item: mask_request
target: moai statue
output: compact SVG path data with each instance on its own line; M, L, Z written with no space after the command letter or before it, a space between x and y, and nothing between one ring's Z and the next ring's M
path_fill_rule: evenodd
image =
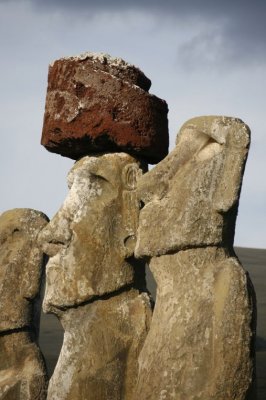
M243 400L254 398L255 392L254 382L255 360L254 346L255 332L255 296L249 276L243 269L233 250L233 239L243 173L249 146L249 129L241 120L227 117L208 116L191 119L183 125L177 139L176 148L152 170L143 176L138 183L138 195L145 205L140 214L138 239L134 255L150 259L149 265L157 284L157 297L150 329L139 358L139 375L135 395L135 400Z
M131 399L137 375L137 358L148 330L151 311L148 295L137 286L143 283L136 281L136 276L133 255L138 217L138 204L136 196L136 181L141 172L137 161L132 157L124 153L115 153L94 157L85 157L78 161L71 170L68 177L69 193L64 203L56 215L42 232L40 238L43 243L43 249L50 257L46 270L46 288L44 300L44 311L56 314L59 318L65 331L63 344L59 359L49 385L48 399L91 399L96 400Z
M56 314L64 327L64 340L58 362L48 387L48 400L132 400L138 372L138 357L149 328L151 316L151 304L145 285L145 271L143 262L138 262L134 257L139 211L139 204L136 194L137 181L147 167L147 162L158 162L167 154L168 142L167 106L164 101L148 93L151 82L139 69L121 60L105 55L87 53L81 56L65 58L56 61L50 66L42 140L42 144L50 151L78 160L69 173L69 193L60 210L43 231L39 238L44 250L50 257L46 272L46 287L43 310Z
M37 236L47 223L48 219L45 215L37 211L29 209L13 209L0 215L0 293L1 297L0 306L0 399L7 400L46 400L47 378L46 371L42 355L37 344L38 336L40 312L40 303L39 299L41 278L43 267L43 254L37 246Z

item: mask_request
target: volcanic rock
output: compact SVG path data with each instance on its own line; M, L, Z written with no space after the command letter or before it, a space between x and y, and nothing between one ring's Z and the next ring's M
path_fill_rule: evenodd
M132 400L138 373L138 357L148 332L151 316L151 308L149 298L146 293L141 293L137 290L132 289L110 297L97 300L80 307L67 309L61 313L58 309L58 315L65 331L63 344L55 371L49 383L47 400L53 400L57 399L64 400Z
M135 252L138 256L150 256L159 255L191 247L214 245L232 246L239 198L245 164L250 142L250 132L248 127L239 119L227 117L211 116L192 118L181 127L174 150L162 161L138 181L138 196L145 205L141 211L140 218L138 240ZM164 222L158 224L158 220Z
M18 209L9 210L1 214L0 219L0 237L1 291L0 314L0 332L14 329L31 326L37 333L38 329L38 320L33 320L40 312L41 307L38 298L40 290L41 278L43 271L43 253L39 248L37 244L37 239L39 232L47 225L48 219L42 212L29 209Z
M1 268L0 279L0 293L1 297L0 308L0 399L21 400L46 400L47 378L44 361L37 343L39 326L40 308L39 294L43 265L43 254L37 245L37 237L40 231L47 223L47 216L37 211L29 209L15 209L3 213L0 217L0 264Z
M195 399L204 400L222 400L226 399L249 400L254 399L255 383L255 314L253 310L256 306L254 290L249 277L234 254L230 257L223 248L208 246L209 247L184 250L175 253L152 258L149 266L157 284L156 302L150 330L139 358L139 374L134 400L160 399L171 400Z
M167 118L168 108L166 102L147 92L150 86L150 81L139 69L122 60L105 55L90 53L86 53L77 57L61 58L49 66L48 85L42 137L41 143L48 150L73 159L78 159L86 155L102 152L126 152L137 156L150 163L156 163L165 157L168 151L168 123Z
M101 155L84 157L75 163L68 176L69 192L61 208L38 237L43 249L50 257L46 269L46 285L43 308L45 312L54 313L60 320L64 329L64 341L56 368L48 387L48 399L73 400L132 400L137 377L138 357L148 331L151 317L151 306L148 295L145 291L145 263L137 261L133 256L135 246L139 212L139 205L136 192L137 182L142 175L142 164L127 153L108 153Z
M255 353L256 303L254 290L248 274L244 271L233 250L234 231L242 180L249 144L249 129L240 119L209 116L189 120L181 129L175 149L160 163L138 181L139 199L145 204L140 213L137 244L135 255L150 258L150 268L157 283L157 297L150 330L139 358L139 375L135 393L135 400L176 400L193 399L198 400L253 399L255 388Z
M134 276L135 272L132 260L136 239L139 211L139 205L136 195L136 183L142 174L138 160L125 153L114 153L97 156L87 156L75 163L68 175L69 192L64 202L59 210L39 236L43 249L50 257L46 267L46 287L44 301L44 310L53 311L54 307L66 307L75 306L99 296L116 291L134 282Z

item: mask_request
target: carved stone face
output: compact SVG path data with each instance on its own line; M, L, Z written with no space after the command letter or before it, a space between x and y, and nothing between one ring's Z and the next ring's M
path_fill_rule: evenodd
M13 329L32 325L32 301L39 293L43 262L43 255L37 246L37 237L39 232L47 223L46 217L41 213L34 210L26 209L16 209L7 211L0 216L0 321L0 331Z
M138 239L135 252L137 257L161 255L187 248L211 245L228 245L232 247L238 202L244 167L249 145L249 128L240 120L235 118L208 116L191 119L185 123L179 133L175 149L152 170L143 176L138 183L138 196L145 205L140 214L138 234Z
M136 180L140 170L135 159L124 153L115 153L94 157L85 157L78 161L70 171L68 176L69 192L61 208L41 234L39 239L42 243L43 249L50 257L46 270L46 288L44 302L44 310L57 312L58 308L70 307L86 301L93 297L114 291L127 284L131 283L133 279L133 268L126 259L133 254L135 242L135 234L138 216L138 205L135 193Z

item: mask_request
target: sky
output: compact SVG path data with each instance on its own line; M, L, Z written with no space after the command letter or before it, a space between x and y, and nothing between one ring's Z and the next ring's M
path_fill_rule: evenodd
M170 150L173 149L177 132L186 120L199 115L226 115L240 118L251 128L252 142L244 178L236 230L235 245L246 247L266 248L266 120L265 116L266 96L266 1L226 0L222 1L206 0L181 1L177 0L137 0L133 1L107 0L0 0L0 48L1 52L0 73L0 183L1 187L0 212L17 207L28 207L43 211L51 218L59 208L67 193L66 175L73 164L72 160L48 152L40 143L43 120L49 63L60 57L74 55L87 51L102 52L121 58L139 67L152 81L150 92L167 101L169 109Z

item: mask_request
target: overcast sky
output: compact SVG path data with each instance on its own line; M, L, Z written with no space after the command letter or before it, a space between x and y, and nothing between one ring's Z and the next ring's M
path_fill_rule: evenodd
M1 51L0 74L0 154L1 166L0 175L1 191L0 212L14 207L28 207L38 209L52 217L62 202L67 192L66 175L74 161L47 152L40 144L47 82L48 64L54 59L87 51L104 52L120 57L138 66L152 81L150 92L166 100L169 107L169 126L172 150L177 131L184 122L193 116L214 114L239 117L250 126L252 133L252 143L243 184L236 235L235 245L266 248L266 119L265 115L266 93L266 1L228 0L221 1L205 0L180 1L176 0L137 0L133 2L122 0L98 0L94 2L85 0L0 0L0 45Z

